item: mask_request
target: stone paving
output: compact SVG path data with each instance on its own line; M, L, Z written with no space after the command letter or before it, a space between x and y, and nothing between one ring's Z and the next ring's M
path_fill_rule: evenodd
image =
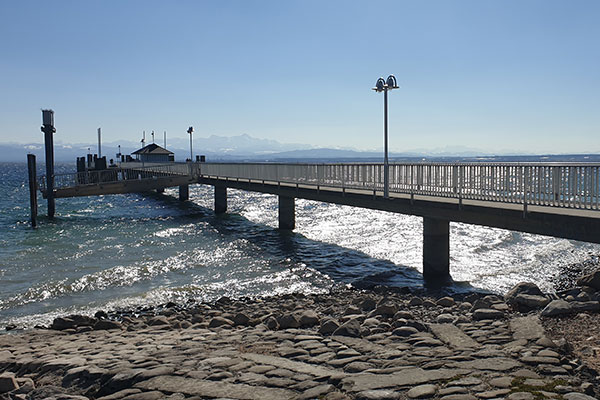
M491 399L524 400L546 398L577 400L593 399L598 392L598 380L566 352L567 344L553 341L546 336L537 313L519 314L510 311L503 299L497 296L470 295L460 300L449 297L436 299L397 294L347 290L325 295L289 295L264 299L231 300L224 298L213 304L194 304L183 307L172 304L157 310L140 310L111 315L99 313L94 317L77 316L56 319L51 329L37 329L0 336L0 399L96 399L109 400L196 399L216 398L273 400L285 399L368 400L435 398L450 400Z

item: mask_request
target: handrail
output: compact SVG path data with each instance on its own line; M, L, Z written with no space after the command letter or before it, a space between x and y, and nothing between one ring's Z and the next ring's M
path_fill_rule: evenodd
M396 193L454 198L461 200L478 200L498 202L596 210L600 210L600 163L390 163L389 168L389 192ZM384 165L380 163L287 164L277 163L207 163L202 165L202 176L239 180L269 181L288 184L337 187L344 189L366 189L374 191L384 191Z
M130 165L123 167L110 168L105 170L90 170L82 172L54 174L54 189L60 189L88 185L93 185L111 183L130 180L148 180L166 177L188 176L192 179L197 179L199 175L199 170L196 163L177 163L145 165L141 163L130 163ZM38 177L38 186L40 190L45 191L46 185L46 176L42 175Z
M411 163L389 163L389 192L395 193L453 198L461 200L478 200L521 204L525 207L535 205L595 210L600 210L600 163L523 163L519 162L483 163L476 162L462 163L439 163L411 162ZM152 164L130 163L120 168L111 168L107 170L54 175L55 187L60 188L135 179L154 179L167 176L189 176L191 181L204 177L326 187L382 191L384 187L384 165L380 163L286 163L187 163ZM45 176L40 176L39 188L45 188Z

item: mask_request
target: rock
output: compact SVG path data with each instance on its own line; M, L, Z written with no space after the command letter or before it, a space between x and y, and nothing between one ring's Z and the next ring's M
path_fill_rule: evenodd
M52 325L51 323L50 329L56 330L60 330L71 329L76 327L74 320L70 318L66 317L59 317L54 319Z
M71 315L70 318L74 321L75 325L79 327L82 326L94 326L98 320L95 318L83 315Z
M571 393L564 394L563 397L566 400L596 400L596 398L590 396L585 394L575 392L571 392Z
M467 335L460 329L454 325L450 324L430 324L429 326L434 335L453 348L460 349L478 349L481 345L473 339Z
M509 323L510 327L513 332L513 338L516 340L524 339L527 340L537 340L543 337L544 333L544 329L537 315L531 315L529 316L512 318Z
M470 394L454 394L450 395L447 395L440 398L440 400L477 400L477 397L474 396Z
M167 398L164 393L163 393L159 391L146 391L148 392L143 392L136 394L132 394L125 397L121 400L160 400L165 399Z
M291 314L287 314L278 318L278 321L280 329L297 328L301 325L298 319L295 315Z
M322 335L330 335L339 328L339 324L334 320L332 319L328 319L323 321L322 322L318 332Z
M532 393L526 392L516 392L511 394L506 398L509 400L534 400L534 396Z
M407 326L402 326L404 327L399 327L393 330L392 334L397 336L406 337L419 332L416 328Z
M5 374L0 375L0 393L4 393L11 392L11 391L19 389L19 386L17 381L13 374L9 374L3 373Z
M571 304L573 311L578 313L580 312L584 312L588 311L592 312L596 312L600 311L600 302L596 301L587 301L583 302L577 302L571 303Z
M495 387L502 388L509 388L512 386L512 382L514 378L506 376L507 377L500 377L492 379L489 382L490 385Z
M423 385L415 386L407 392L408 397L416 399L427 398L434 396L436 393L437 388L436 385L430 384L425 384Z
M560 299L551 301L542 311L540 315L547 317L565 315L570 314L574 312L570 302Z
M99 319L103 319L108 318L108 314L104 311L102 310L98 310L94 315L95 318Z
M234 322L226 318L217 316L212 319L209 324L209 328L214 328L224 326L228 326L230 327L234 325Z
M511 300L511 304L515 310L522 312L526 312L543 308L550 302L550 299L544 296L533 295L527 294L519 294L512 299Z
M333 332L333 336L334 335L353 337L360 337L360 322L356 319L351 319L342 325Z
M357 315L361 314L361 310L357 307L353 305L349 305L351 306L347 307L344 313L344 315Z
M304 391L297 399L302 400L317 399L334 390L336 390L334 386L330 384L324 384L309 389Z
M482 309L478 309L473 312L473 319L476 320L485 320L489 319L493 320L496 319L500 319L504 317L504 313L500 311L492 309L484 308L480 308Z
M423 300L421 298L417 297L413 297L408 303L409 306L411 307L415 306L419 306L423 304Z
M402 319L411 320L414 318L412 314L409 311L401 310L394 314L393 319L396 320Z
M357 400L397 400L401 398L399 393L392 390L369 390L363 391L358 393L355 398Z
M443 307L452 307L455 305L455 301L452 297L446 296L447 297L443 297L437 300L436 304Z
M167 317L163 315L159 315L154 317L149 320L148 321L148 325L153 326L170 325L170 323Z
M478 299L474 301L472 307L471 306L471 311L474 311L480 309L487 309L491 307L492 305L493 304L489 301L484 299Z
M592 273L586 275L582 277L577 280L577 284L580 286L589 286L594 288L595 290L600 291L600 268Z
M270 316L266 319L265 324L269 330L275 330L279 329L279 324L277 320L274 316Z
M355 373L362 372L369 369L373 368L373 364L366 362L359 361L355 361L348 364L344 367L344 371L350 373Z
M453 323L456 318L451 314L441 314L437 316L436 320L437 322L442 324L445 323Z
M392 317L398 310L397 306L393 304L388 303L384 303L377 306L373 313L375 315L380 315L388 317Z
M301 315L299 319L299 322L302 327L310 327L314 326L318 324L320 320L318 315L315 311L311 310L305 310Z
M544 294L539 288L536 284L529 282L520 282L507 292L504 297L505 301L510 303L513 298L520 294L524 294L540 296L544 296Z
M375 309L377 304L377 302L372 298L368 297L364 299L359 303L359 307L364 311L370 311Z
M237 325L247 326L250 321L250 319L245 313L241 313L241 312L235 315L232 320L236 326Z
M468 392L468 389L464 387L460 386L449 386L447 387L439 390L438 394L439 396L443 396L457 394L464 394Z
M117 329L121 329L123 328L122 324L116 321L106 320L107 319L103 319L97 321L93 328L95 330L104 330Z
M16 378L19 389L14 393L21 394L25 394L30 392L35 389L35 385L34 381L30 378L22 377L24 378Z

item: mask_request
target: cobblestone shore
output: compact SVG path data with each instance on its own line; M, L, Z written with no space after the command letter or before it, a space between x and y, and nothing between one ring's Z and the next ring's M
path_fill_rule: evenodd
M569 353L568 343L563 339L552 340L546 335L538 312L515 313L500 296L476 294L461 297L428 298L390 292L368 292L348 289L321 295L287 295L261 299L222 299L212 304L166 305L160 308L136 310L108 315L100 311L95 317L74 316L55 319L51 329L36 329L0 336L0 399L117 399L136 400L169 399L319 399L334 400L353 399L376 400L416 398L438 398L447 400L498 399L524 400L546 398L577 400L593 399L600 392L595 372L583 365Z

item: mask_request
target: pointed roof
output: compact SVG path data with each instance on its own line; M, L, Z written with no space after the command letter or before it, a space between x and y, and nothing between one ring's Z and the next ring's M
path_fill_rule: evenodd
M140 154L155 154L157 155L162 154L173 155L174 153L154 143L152 143L132 153L133 155Z

